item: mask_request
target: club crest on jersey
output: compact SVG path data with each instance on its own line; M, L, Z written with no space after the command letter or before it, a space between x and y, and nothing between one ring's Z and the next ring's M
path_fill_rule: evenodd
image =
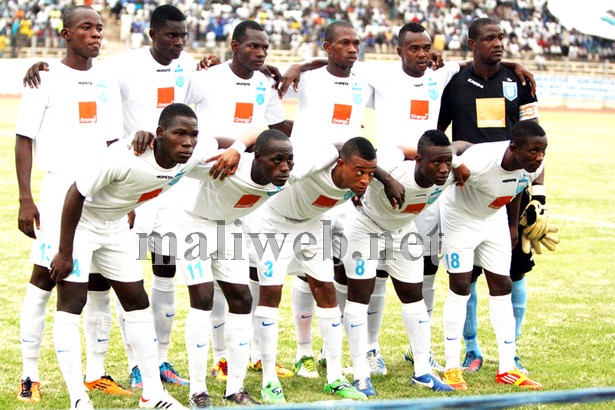
M108 100L109 96L108 90L106 85L104 82L100 81L96 84L97 90L97 97L100 101L105 102Z
M518 182L517 188L516 189L516 193L517 195L523 191L529 184L529 179L527 176L523 175Z
M178 182L185 174L186 173L184 169L182 169L179 173L174 176L172 180L167 184L170 186L172 186Z
M427 204L431 204L435 202L438 198L440 195L442 191L442 189L438 187L431 193L428 199Z
M183 87L185 83L184 73L184 71L179 64L178 66L175 70L175 84L179 87Z
M503 84L503 94L506 99L510 101L512 101L516 99L518 95L517 84L516 82L507 82L505 81L501 84Z
M265 99L265 92L266 90L262 82L259 82L259 84L256 89L257 90L256 101L258 105L262 105L264 103Z
M434 80L430 78L428 84L429 96L432 100L436 100L438 97L439 92L438 91L437 84Z
M352 88L353 96L353 101L357 104L361 104L362 102L362 100L361 87L356 83L355 82Z

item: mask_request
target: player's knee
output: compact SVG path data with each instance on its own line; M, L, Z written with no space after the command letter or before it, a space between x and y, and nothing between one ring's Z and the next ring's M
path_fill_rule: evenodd
M245 290L234 292L232 298L227 299L230 313L241 314L249 314L251 310L252 302L253 299L248 287L246 285Z

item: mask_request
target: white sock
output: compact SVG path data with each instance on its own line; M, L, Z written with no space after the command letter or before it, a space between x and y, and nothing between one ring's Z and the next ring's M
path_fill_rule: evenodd
M250 279L248 283L253 300L251 310L251 331L250 354L250 362L255 363L261 359L261 355L258 340L257 322L254 313L258 305L259 298L260 292L260 286L258 281L254 281Z
M24 381L28 376L33 381L40 381L38 369L38 363L43 336L46 314L46 306L51 295L51 291L43 290L29 283L28 283L26 292L22 306L20 321L20 327L21 347L23 368L21 377Z
M336 292L336 299L339 308L343 315L343 313L345 309L346 299L347 301L348 286L346 285L341 284L335 281L333 282Z
M436 274L432 275L424 275L422 288L422 292L423 298L429 317L431 318L435 303L435 282Z
M245 330L249 328L251 321L251 314L236 314L228 312L227 317L227 321L225 335L225 341L228 351L228 374L226 388L226 396L239 392L243 385L249 360L250 346L250 334Z
M499 373L503 373L511 370L516 367L514 360L516 348L515 337L515 322L511 299L511 294L500 296L489 296L489 301L490 319L495 332L499 355Z
M378 339L379 333L382 323L384 313L387 278L376 277L374 290L371 296L367 311L368 317L367 325L368 327L368 350L380 350Z
M431 321L424 303L422 300L414 303L402 304L401 310L402 316L402 320L409 338L414 359L414 376L420 376L426 374L431 373L431 367L429 363L431 332Z
M278 323L279 313L279 309L270 307L258 306L254 314L257 320L258 328L259 344L261 348L262 366L263 373L262 378L262 386L264 387L270 382L279 382L277 375L275 363L278 345L279 329Z
M175 277L170 278L160 277L153 275L150 299L151 306L154 319L154 324L158 345L158 358L159 364L168 361L168 352L175 313Z
M153 322L153 317L149 309L143 309L124 313L125 326L127 339L135 355L141 374L143 382L143 389L142 398L147 399L160 395L164 391L160 377L159 366L157 359L157 348L156 337Z
M207 359L209 351L209 331L211 326L210 321L211 311L207 311L191 308L189 308L185 326L185 338L188 361L190 384L190 398L194 393L207 392L206 377L208 368L207 363Z
M313 356L312 339L312 325L314 313L314 300L308 283L296 277L294 280L291 297L291 303L293 312L296 334L296 342L297 346L296 357L297 362L304 356Z
M126 354L127 358L128 370L129 375L132 370L137 364L137 360L131 347L126 336L125 323L124 316L125 312L120 302L118 297L116 295L115 300L115 305L116 315Z
M85 381L90 382L94 381L106 374L104 366L105 355L108 350L112 319L111 315L110 298L110 290L104 291L88 291L87 302L84 308L84 330L86 345L86 364Z
M343 323L352 359L354 375L355 380L365 378L370 376L370 368L368 364L366 355L367 351L367 337L368 305L347 300L343 317Z
M469 295L457 295L449 289L444 305L443 312L443 325L445 340L444 340L446 364L446 369L461 367L460 363L461 341L466 314L466 308Z
M316 315L318 319L318 325L323 341L327 364L327 382L331 383L342 376L342 368L341 363L343 334L341 320L341 315L339 307L331 308L321 308L316 306Z
M83 383L82 371L81 348L81 340L79 328L80 315L70 313L63 311L57 311L55 315L53 333L55 347L59 366L65 381L71 402L74 403L78 400L87 398L86 389Z
M224 337L225 332L226 314L228 310L226 299L221 289L215 283L214 287L213 306L211 313L211 318L212 328L211 333L213 357L213 364L216 364L223 358L227 359L227 349Z

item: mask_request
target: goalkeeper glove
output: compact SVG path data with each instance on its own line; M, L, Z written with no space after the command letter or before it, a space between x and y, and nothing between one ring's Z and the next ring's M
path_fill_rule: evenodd
M556 234L559 230L555 227L550 227L547 229L547 233L540 238L534 239L530 239L522 232L521 241L522 251L528 255L532 249L536 254L542 254L541 244L550 251L555 251L556 245L560 243L560 239Z
M546 205L546 191L543 185L532 185L530 188L531 201L527 205L520 218L519 224L524 227L523 232L529 240L539 239L547 233L548 227L548 215Z

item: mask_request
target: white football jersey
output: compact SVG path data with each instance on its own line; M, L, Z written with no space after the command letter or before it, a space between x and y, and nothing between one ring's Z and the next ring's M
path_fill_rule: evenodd
M455 74L459 72L460 66L456 63L447 63L437 70L427 69L422 77L411 77L404 72L400 63L390 64L357 63L353 67L353 72L366 81L374 88L374 104L376 112L376 139L380 147L387 145L396 146L416 146L421 135L426 131L432 129L437 129L437 125L443 90Z
M49 71L40 71L41 83L37 89L24 87L16 124L16 134L31 138L38 167L44 171L55 173L71 173L80 168L81 164L101 154L106 148L106 142L120 138L122 134L122 115L119 89L114 77L97 64L84 71L70 68L59 61L52 61L49 65Z
M195 108L201 127L201 135L213 137L226 137L235 139L237 135L249 128L265 128L270 125L279 123L284 120L284 111L276 91L272 86L273 81L260 72L254 72L251 79L243 79L235 75L230 68L230 61L195 73L192 80L187 97L187 103L196 103Z
M373 100L371 87L357 76L352 74L347 78L337 77L330 74L325 67L302 73L297 93L290 88L287 97L298 96L298 105L291 136L293 143L298 146L327 143L345 142L351 138L360 136L364 110L367 105L371 106Z
M441 206L442 210L450 215L467 216L471 218L484 218L494 214L501 210L510 202L530 184L533 180L539 176L544 168L544 162L536 172L530 173L522 169L511 171L504 170L501 166L502 159L510 144L509 140L498 142L476 144L467 149L460 157L463 162L470 170L471 174L462 189L457 186L448 190L442 195Z
M339 156L337 150L332 146L324 145L319 151L317 158L321 165L330 164L323 168L318 166L312 167L319 170L307 174L275 196L267 205L270 209L287 218L299 221L304 221L319 217L326 212L354 196L353 192L347 189L338 188L332 180L331 173Z
M148 149L143 155L135 156L132 148L122 143L113 144L96 163L84 168L77 177L77 188L81 194L87 198L84 207L102 219L111 221L125 217L127 213L164 192L174 185L202 160L211 157L217 147L216 141L209 139L201 139L188 162L184 164L178 164L168 169L160 167L154 158L154 150Z
M109 70L115 73L120 87L122 97L124 117L124 136L127 137L132 133L139 130L145 130L155 133L161 111L167 106L173 103L185 103L186 94L191 77L196 67L196 63L192 56L185 52L166 66L160 64L152 57L149 46L121 54L105 62Z
M364 196L363 208L363 212L382 229L389 231L397 231L409 225L418 215L422 211L435 202L446 187L450 185L454 182L454 178L452 174L443 186L433 185L427 188L420 187L416 182L414 174L416 166L416 161L404 161L389 172L391 176L404 186L405 190L405 201L402 207L393 209L385 193L383 184L379 181L375 180L371 182Z

